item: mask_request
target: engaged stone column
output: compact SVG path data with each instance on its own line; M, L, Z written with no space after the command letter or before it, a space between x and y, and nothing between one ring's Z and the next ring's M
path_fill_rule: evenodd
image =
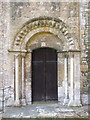
M30 92L29 90L30 94L30 104L32 104L32 82L31 84L32 77L31 79L32 75L31 76L32 72L32 67L31 69L32 64L31 66L32 60L32 52L31 50L29 54L30 56L30 79L31 77L30 84Z
M64 105L68 103L68 60L67 55L65 55L64 62L64 80L65 90L65 94Z
M81 106L80 93L80 53L75 53L74 58L74 97L75 101L74 106Z
M26 105L25 96L25 72L24 65L25 53L20 54L22 55L21 62L22 62L21 67L22 71L21 78L21 83L22 95L21 101L22 105Z
M60 80L60 75L61 77L60 70L61 66L62 62L61 64L62 60L62 53L57 52L58 60L57 58L57 62L58 68L57 66L58 70L57 68L58 74L57 86L58 84L57 88L58 86L58 102L61 102L61 94L63 93L61 93Z
M74 58L73 53L70 53L70 88L69 92L70 96L69 94L70 100L68 105L71 106L75 105L74 104Z
M19 86L19 57L20 57L18 53L15 57L15 104L16 106L20 105L20 100L19 99L20 95Z
M68 105L71 106L81 106L80 95L80 55L77 51L77 53L73 52L75 53L70 53L70 92L69 90L70 96L70 100Z

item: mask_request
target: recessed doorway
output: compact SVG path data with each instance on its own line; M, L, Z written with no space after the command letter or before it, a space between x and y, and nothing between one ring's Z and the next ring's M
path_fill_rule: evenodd
M57 101L58 99L57 78L57 51L55 49L49 48L39 48L34 50L33 49L32 56L32 102L45 101Z

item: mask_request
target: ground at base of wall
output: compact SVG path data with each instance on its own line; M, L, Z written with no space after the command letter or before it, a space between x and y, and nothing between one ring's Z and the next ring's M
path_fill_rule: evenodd
M8 107L6 108L4 113L2 115L3 120L5 119L7 120L11 118L12 120L12 118L14 119L16 118L17 120L17 118L21 120L23 118L30 119L31 117L31 119L35 118L40 119L40 118L49 119L54 118L52 119L69 118L81 118L81 120L84 118L86 120L88 119L89 115L89 113L88 106L76 107L61 106L61 105L56 103L50 104L50 103L48 104L36 104L28 105L24 107Z

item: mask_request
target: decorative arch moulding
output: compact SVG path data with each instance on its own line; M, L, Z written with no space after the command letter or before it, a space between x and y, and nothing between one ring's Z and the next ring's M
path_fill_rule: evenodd
M69 27L66 26L66 25L62 20L55 18L43 16L43 17L34 18L25 23L23 26L17 33L9 51L17 51L15 50L19 51L23 51L24 50L25 52L25 49L20 49L22 48L22 44L26 42L24 41L27 35L31 33L32 31L36 31L37 33L37 29L43 28L44 29L38 32L46 32L45 28L46 30L47 28L47 32L52 32L53 35L55 30L56 32L57 37L61 38L60 37L60 35L62 35L64 39L64 40L62 41L67 42L68 46L68 49L66 50L67 49L63 50L63 51L75 50L79 51L79 47L75 47L77 46L75 42L74 43L74 38L72 37L70 33L71 33ZM34 33L33 34L34 36Z

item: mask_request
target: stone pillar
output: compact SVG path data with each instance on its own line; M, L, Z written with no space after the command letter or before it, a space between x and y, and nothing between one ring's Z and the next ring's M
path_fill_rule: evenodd
M70 100L68 105L71 106L81 106L80 97L80 55L79 54L81 53L77 53L73 52L75 53L70 53L70 91L69 92L70 96Z
M60 69L60 61L61 53L57 53L58 59L57 57L57 62L58 68L57 66L58 70L58 78L57 83L58 87L57 85L58 89L58 102L60 102L60 95L61 91L60 93L60 87L59 83L60 79L60 71L59 73Z
M74 99L75 101L74 106L81 106L80 93L80 53L75 53L74 58Z
M21 66L21 74L22 72L21 77L21 91L22 95L20 96L22 96L21 101L22 105L26 105L25 96L25 72L24 63L25 65L24 61L25 57L25 53L20 54L22 55L21 58L21 63L22 61Z
M19 57L20 57L18 53L15 57L15 106L16 106L20 105L20 101L19 97L20 97L19 84Z
M32 70L31 65L32 67L31 63L32 65L32 52L31 50L29 54L30 56L30 79L31 77L30 84L30 104L32 104Z
M69 106L73 106L74 104L74 58L73 53L70 53L70 88L69 92L70 96L69 94L70 100L68 104Z
M65 94L64 105L68 103L68 58L67 57L69 56L65 55L64 62L64 80L65 90Z

